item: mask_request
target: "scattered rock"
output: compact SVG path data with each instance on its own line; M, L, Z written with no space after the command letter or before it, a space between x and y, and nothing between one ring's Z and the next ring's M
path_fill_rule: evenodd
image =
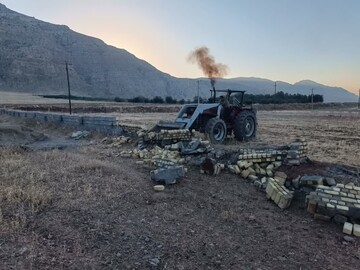
M336 183L335 179L326 177L324 180L324 184L328 186L335 186L336 184Z
M184 177L185 173L185 170L183 166L176 166L178 167L173 167L165 169L160 169L154 170L150 172L150 176L153 181L160 182L165 182L165 184L174 184L180 178Z
M149 262L150 264L151 265L157 267L160 263L160 259L158 258L152 258L152 260L151 258Z
M71 136L71 138L77 140L88 137L90 133L89 131L76 131L78 132L73 132Z
M152 188L156 191L164 191L165 190L165 186L163 185L156 185Z
M346 237L345 235L343 239L348 242L355 242L355 239L353 237L349 236L346 235Z

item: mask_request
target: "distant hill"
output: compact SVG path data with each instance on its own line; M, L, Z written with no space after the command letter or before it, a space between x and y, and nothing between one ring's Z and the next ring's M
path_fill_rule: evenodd
M189 99L197 95L197 81L200 80L200 96L209 97L210 82L205 78L194 79L176 78L160 71L145 61L138 58L125 50L110 46L98 39L74 32L66 26L47 23L13 11L0 4L0 90L4 91L23 92L38 94L54 94L59 95L67 93L65 61L71 62L70 71L72 94L81 96L96 97L114 97L129 98L137 96L142 96L151 98L155 96L171 96L177 99ZM291 93L309 94L312 87L316 94L322 94L327 102L340 102L357 101L357 96L342 88L326 86L309 81L302 81L293 85L286 83L278 82L278 90ZM228 88L248 91L252 93L274 93L274 82L269 80L254 78L235 78L231 79L218 79L217 88Z

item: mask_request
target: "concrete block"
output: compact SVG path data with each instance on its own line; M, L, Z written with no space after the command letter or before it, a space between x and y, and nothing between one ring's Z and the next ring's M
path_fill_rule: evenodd
M289 165L293 165L296 166L300 165L300 160L296 159L289 159L285 162Z
M324 180L324 184L328 185L329 186L335 186L336 184L336 182L334 178L332 178L326 177Z
M273 170L274 169L274 165L273 164L269 164L266 168L266 170Z
M282 164L282 162L280 161L277 161L273 162L273 164L275 168L279 168Z
M255 175L251 175L251 174L248 176L249 180L254 181L258 180L258 177Z
M336 209L338 210L345 211L349 211L349 207L347 206L340 205L336 205Z
M240 175L242 175L240 176L246 179L250 174L250 171L246 169L242 171Z
M313 200L309 200L307 210L309 213L314 214L316 213L317 206L317 202Z
M323 185L323 180L325 179L321 176L313 175L304 175L306 176L302 176L300 180L300 184L307 186L316 186Z
M267 176L272 177L273 175L273 174L272 170L266 170L266 175L269 175Z
M239 160L237 163L237 164L239 167L240 168L245 168L245 167L248 163L248 161L244 160Z
M360 237L360 225L356 224L354 224L353 227L353 234L358 237Z
M278 206L281 197L282 197L281 191L280 193L279 190L276 194L275 198L274 199L275 204L277 204Z
M329 216L316 213L315 212L314 217L315 219L325 221L329 221L331 220L331 216L330 218Z
M276 176L274 177L277 177L282 178L286 180L287 178L287 177L286 173L280 171L276 171L274 175Z
M163 185L156 185L152 188L156 191L163 191L165 188L165 186Z
M333 209L335 209L335 205L331 204L332 203L327 203L326 206L326 208Z
M281 196L280 201L279 199L278 206L282 209L284 209L288 207L289 205L289 201L291 200L285 197L287 196Z
M357 200L352 198L345 197L341 197L341 199L342 201L356 204L357 202Z
M336 191L328 190L324 190L324 194L325 193L338 196L339 194L340 196L340 193Z
M250 173L250 175L256 175L256 171L251 167L247 168L247 169Z
M275 175L274 178L275 180L279 182L280 185L284 185L284 184L286 180L283 178L281 178Z
M274 191L274 186L272 182L270 181L269 180L266 186L266 191L265 189L266 194L270 196L271 198L271 196Z
M249 162L246 164L245 164L244 168L248 168L252 166L253 164L253 162L249 161L251 162Z
M352 235L353 228L353 224L348 222L345 222L344 225L343 229L343 233L350 235Z

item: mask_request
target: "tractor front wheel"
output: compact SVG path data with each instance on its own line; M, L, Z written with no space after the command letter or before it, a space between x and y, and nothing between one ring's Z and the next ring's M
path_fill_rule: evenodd
M227 133L227 130L225 122L221 119L216 118L212 118L210 119L209 119L206 125L206 133L208 134L209 138L212 143L217 144L222 143L226 137Z
M256 136L256 114L253 112L249 111L247 112L243 112L238 115L235 119L234 126L234 135L237 140L241 141L245 140L245 141L250 139Z

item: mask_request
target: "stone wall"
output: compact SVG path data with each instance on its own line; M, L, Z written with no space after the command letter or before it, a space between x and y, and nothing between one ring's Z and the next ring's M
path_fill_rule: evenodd
M104 133L111 134L115 134L119 135L123 133L124 129L119 123L117 117L113 116L93 116L56 114L52 113L36 112L32 112L16 110L0 108L0 114L3 114L26 119L30 119L35 120L41 122L50 122L69 125L79 128L84 129L93 130Z

